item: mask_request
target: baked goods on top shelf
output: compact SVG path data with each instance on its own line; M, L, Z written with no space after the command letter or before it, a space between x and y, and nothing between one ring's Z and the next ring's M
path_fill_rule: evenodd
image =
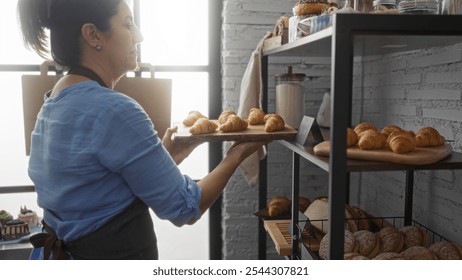
M40 225L39 217L38 216L36 212L29 209L25 206L21 206L20 209L20 211L18 215L18 219L23 221L29 225L29 228L36 227Z
M218 125L214 122L210 120L207 118L199 118L191 127L189 130L190 133L194 135L215 132L218 127Z
M248 120L249 125L253 125L264 124L265 122L264 117L265 119L265 112L259 108L252 108L249 113Z
M283 130L285 126L285 124L284 120L280 115L276 114L266 114L264 118L265 123L264 130L267 132L274 132L276 131Z
M329 8L329 6L327 2L327 0L300 0L293 8L293 14L297 16L314 15L318 15Z
M191 126L200 118L208 118L198 111L194 110L189 112L187 117L183 120L183 124L186 126Z
M347 147L351 147L357 145L359 138L355 131L351 128L347 127Z
M408 153L414 150L416 143L415 137L411 134L405 131L395 131L390 134L387 139L387 144L390 149L395 153L399 154L403 154Z
M362 136L360 134L365 131L371 129L375 131L377 131L377 129L372 123L368 122L363 122L361 123L360 123L354 127L354 133L355 131L358 136Z

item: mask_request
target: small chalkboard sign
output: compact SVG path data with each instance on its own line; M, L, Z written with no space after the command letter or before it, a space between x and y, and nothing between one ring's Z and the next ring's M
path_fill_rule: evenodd
M296 138L296 142L301 145L306 146L309 142L309 136L311 135L314 141L314 143L320 143L324 141L321 131L317 122L315 118L304 116L299 127L298 132Z

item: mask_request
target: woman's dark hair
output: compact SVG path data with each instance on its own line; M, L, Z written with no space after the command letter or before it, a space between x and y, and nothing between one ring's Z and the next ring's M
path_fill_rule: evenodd
M99 29L104 32L111 30L110 22L110 18L118 13L119 5L123 0L18 0L18 14L19 22L25 45L38 53L43 58L48 58L50 52L54 61L63 66L72 67L80 64L81 54L81 27L86 23L92 23ZM50 29L49 36L45 29ZM50 39L50 46L48 46L48 39Z

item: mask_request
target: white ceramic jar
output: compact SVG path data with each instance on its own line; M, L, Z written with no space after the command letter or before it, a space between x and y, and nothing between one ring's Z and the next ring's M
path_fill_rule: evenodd
M303 82L306 74L298 73L292 73L292 67L289 65L287 73L279 74L275 74L276 86L276 113L282 116L288 125L296 129L298 128L303 118L305 109L305 102Z

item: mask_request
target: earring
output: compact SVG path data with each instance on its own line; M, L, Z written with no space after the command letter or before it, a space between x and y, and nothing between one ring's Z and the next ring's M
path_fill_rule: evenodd
M101 51L102 49L103 48L99 45L96 45L95 47L97 51Z

